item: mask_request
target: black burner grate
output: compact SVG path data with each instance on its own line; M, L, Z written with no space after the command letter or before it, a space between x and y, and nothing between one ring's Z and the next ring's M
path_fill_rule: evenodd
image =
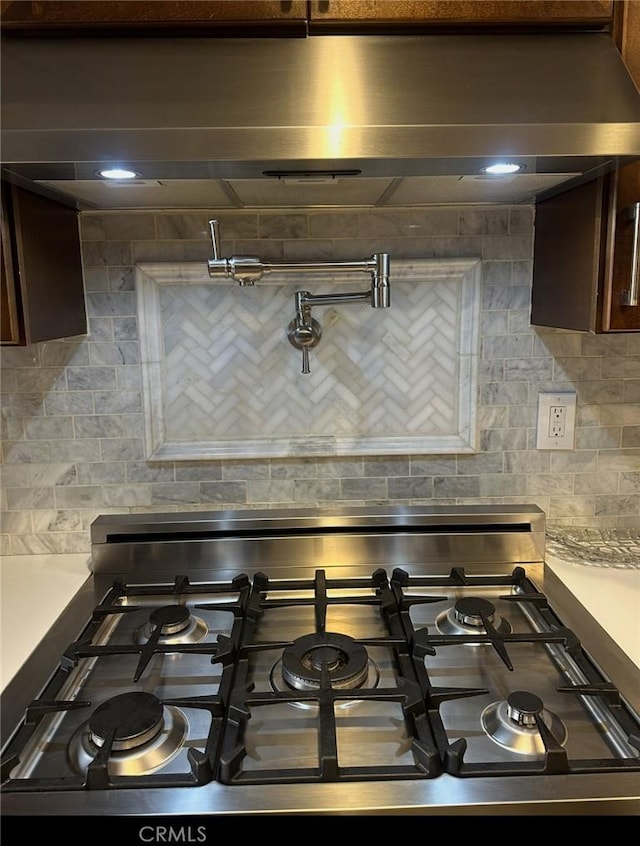
M123 788L198 786L214 781L229 785L436 779L444 774L458 777L640 772L640 725L615 688L592 662L574 633L564 626L521 566L499 576L468 575L458 566L443 575L413 576L401 569L378 569L366 578L336 578L319 568L309 579L274 579L261 572L220 583L193 584L183 575L166 585L133 585L117 580L98 606L77 640L70 644L40 698L31 703L1 762L3 792L96 791ZM155 725L166 713L187 715L178 727L187 740L165 756L170 763L136 774L118 769L113 760L138 735L155 737ZM195 609L205 618L221 614L229 621L225 629L193 643L180 642L180 632ZM100 706L109 682L108 695L128 705L144 700L146 710L139 720L125 719L126 724L104 720ZM90 725L96 741L81 773L66 764L67 753L84 725ZM607 755L576 752L572 736L585 730L594 740L589 749L607 748ZM456 607L462 623L443 634L437 626L444 607ZM540 752L523 754L517 746L522 731L538 733ZM130 636L141 618L148 621L144 640ZM29 758L40 747L47 751L32 767ZM542 665L544 671L529 672L528 660ZM545 696L534 684L544 674Z
M1 763L2 789L8 792L54 790L102 790L120 788L198 786L215 779L221 737L233 679L235 648L242 627L250 584L246 576L240 576L229 583L210 585L191 584L187 577L177 577L171 586L130 585L118 580L97 607L80 637L65 650L58 668L41 697L28 706L23 723L7 748ZM131 708L141 703L144 711L154 701L154 713L176 709L182 714L185 726L195 722L201 731L197 737L187 738L176 764L154 771L119 774L114 760L123 754L113 743L137 719L127 712L109 725L104 738L94 738L92 743L84 742L89 750L85 769L78 773L69 763L70 753L57 754L63 736L70 749L79 736L91 735L95 723L103 724L100 711L118 699L126 700ZM142 644L101 642L104 626L132 616L154 617L153 608L199 599L193 606L205 612L210 609L231 615L228 636L220 635L212 642L193 644L164 644L159 640L160 626L154 628L148 641ZM174 661L177 654L199 657L216 668L216 691L208 692L206 683L199 686L199 693L182 696L154 696L146 691L162 684L152 663L154 656ZM96 695L111 684L123 686L127 692L99 704L85 698L87 688ZM21 773L33 746L44 750L32 773ZM132 674L114 677L112 667L119 663L134 667ZM64 729L65 716L72 712L77 715L74 731ZM59 696L73 683L75 689L74 698L69 700ZM162 679L163 685L171 690L171 680ZM178 679L173 687L179 691L182 679ZM62 774L50 775L52 768ZM56 723L63 725L61 735ZM173 672L181 673L180 664ZM146 716L140 713L138 722Z
M524 568L516 567L510 575L498 578L467 577L462 569L454 567L448 578L412 577L401 569L393 570L391 587L397 602L404 632L411 646L415 671L425 698L431 726L442 757L444 771L459 777L566 774L640 770L640 727L634 716L624 705L616 688L605 681L586 655L574 633L562 625L549 606L546 598L527 577ZM604 736L611 741L612 755L606 758L571 757L540 715L535 716L535 727L540 736L543 753L539 756L514 756L508 761L465 761L469 741L464 737L451 740L441 713L442 704L458 699L489 694L491 690L479 688L445 688L433 685L430 676L430 660L450 646L477 649L493 649L509 672L515 669L508 647L513 644L530 644L538 646L547 654L549 667L556 667L559 677L570 681L577 674L584 682L556 686L556 692L580 699L584 705L584 726L594 727L599 720L610 729ZM411 616L411 607L442 600L440 596L429 596L427 591L444 585L472 588L484 585L508 587L512 592L499 597L500 601L531 608L530 614L538 620L539 631L499 633L481 612L483 631L476 634L442 635L414 626ZM593 714L588 712L597 699Z
M284 783L415 778L433 778L441 773L440 757L429 725L424 700L414 672L407 642L396 614L388 612L396 605L384 570L377 570L370 579L329 579L324 570L317 570L314 579L303 582L272 581L264 574L256 575L248 605L248 614L238 654L238 666L222 748L220 775L224 783ZM257 653L291 648L295 642L260 642L257 638L261 620L274 609L304 605L313 606L315 622L315 634L322 635L327 631L327 611L332 605L357 606L367 605L377 608L387 626L387 634L381 637L357 638L357 646L388 649L394 668L394 684L388 687L358 687L348 690L334 687L329 666L325 666L319 675L315 690L265 691L255 692L252 683L252 663ZM399 702L410 740L412 762L408 764L342 765L339 760L337 736L337 706L342 703L373 702ZM248 752L246 739L251 719L258 719L258 710L281 703L297 706L307 703L316 706L318 740L317 759L314 764L304 767L271 766L255 771L244 767ZM282 593L310 591L313 596L283 598ZM368 587L372 594L361 594Z

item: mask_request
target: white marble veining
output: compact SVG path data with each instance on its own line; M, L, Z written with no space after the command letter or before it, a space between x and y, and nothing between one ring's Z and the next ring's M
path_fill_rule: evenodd
M297 278L273 272L266 281L250 287L211 281L201 263L149 263L137 265L136 274L147 458L156 461L278 457L450 453L475 453L479 324L480 260L472 259L392 260L390 309L371 309L367 303L347 304L315 309L313 315L323 326L322 340L311 352L311 374L301 375L301 353L287 341L286 328L295 315L294 290L311 289L313 293L361 291L368 284L359 277L349 282L330 273Z

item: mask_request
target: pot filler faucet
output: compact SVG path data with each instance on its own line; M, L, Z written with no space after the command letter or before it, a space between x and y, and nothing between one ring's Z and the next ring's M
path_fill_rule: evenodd
M255 256L233 256L229 258L221 258L219 227L219 220L209 220L213 253L213 258L208 260L208 270L210 277L217 278L233 279L243 286L253 285L265 275L272 272L287 273L307 273L318 272L349 273L360 271L371 273L371 288L363 292L349 292L334 294L313 294L308 291L296 291L295 296L295 317L288 325L287 336L290 343L302 352L302 374L309 374L309 349L317 345L322 335L321 325L311 315L311 306L368 303L374 308L388 308L390 304L390 259L387 253L374 254L371 258L360 261L290 262L264 262Z

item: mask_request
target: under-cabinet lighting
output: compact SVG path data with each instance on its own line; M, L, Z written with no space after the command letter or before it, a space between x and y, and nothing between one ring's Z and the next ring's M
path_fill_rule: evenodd
M141 175L129 169L121 168L108 168L97 171L97 174L105 179L122 180L135 179Z
M518 172L524 169L524 165L516 162L504 161L506 162L497 162L491 165L481 168L481 172L492 175L506 175Z

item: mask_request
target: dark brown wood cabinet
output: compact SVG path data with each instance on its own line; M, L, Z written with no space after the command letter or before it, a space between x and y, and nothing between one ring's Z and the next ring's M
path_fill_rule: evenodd
M640 163L635 163L610 174L539 203L536 209L531 323L535 325L599 333L640 331L639 248Z
M83 0L69 0L41 2L10 1L2 3L1 20L3 33L10 35L115 35L126 34L227 36L239 34L302 36L306 35L307 0L161 0L157 2L142 0Z
M97 35L133 32L157 35L189 34L210 36L223 35L299 35L339 32L364 33L373 31L390 33L410 30L416 32L447 27L505 27L608 26L612 19L615 0L459 0L194 0L151 2L144 0L100 2L96 0L30 2L9 0L1 4L2 26L5 33L20 35L57 35L70 34Z
M604 270L598 312L598 321L601 332L640 331L640 163L635 163L620 170L610 178L612 182L607 221L609 227Z
M311 32L320 32L323 28L344 31L356 28L409 27L413 29L441 29L445 27L497 27L530 26L544 27L571 26L607 26L613 18L613 0L483 0L479 2L475 0L309 0L309 23Z
M640 331L640 162L635 162L593 181L538 203L536 209L531 324L536 325L601 333ZM617 3L613 34L633 80L640 88L640 2Z
M87 333L87 321L77 214L76 209L2 181L2 279L1 344L6 345L26 345L37 342L81 335Z

